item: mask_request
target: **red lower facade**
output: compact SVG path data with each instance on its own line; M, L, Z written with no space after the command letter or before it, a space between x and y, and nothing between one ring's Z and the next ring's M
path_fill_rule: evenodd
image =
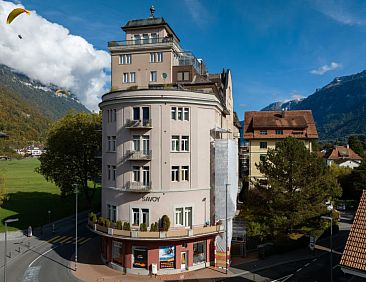
M206 267L214 263L214 254L215 234L203 237L178 240L126 240L104 236L101 237L101 254L106 263L112 267L128 273L143 274L161 274L176 273L186 271L194 270Z

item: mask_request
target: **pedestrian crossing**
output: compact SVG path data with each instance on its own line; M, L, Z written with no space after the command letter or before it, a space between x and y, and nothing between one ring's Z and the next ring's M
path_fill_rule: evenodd
M75 238L74 236L66 235L60 236L62 235L58 235L51 238L46 242L48 242L54 244L75 244ZM87 237L78 237L78 242L77 240L78 245L80 245L84 244L93 238Z

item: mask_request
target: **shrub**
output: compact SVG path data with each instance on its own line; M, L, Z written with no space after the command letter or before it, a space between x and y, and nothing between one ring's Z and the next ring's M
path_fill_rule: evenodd
M151 223L150 231L153 232L158 232L159 230L158 224L156 221L155 223Z
M91 212L89 214L89 219L94 225L97 221L97 217L95 213Z
M130 231L131 230L130 223L128 222L124 222L123 225L123 230Z
M105 221L107 220L103 217L99 217L98 220L98 224L102 226L105 226Z
M119 219L116 223L116 229L121 230L122 230L123 224L122 226L122 221L120 220Z
M111 227L111 221L109 219L105 219L105 227L109 227L107 228Z
M140 226L140 231L146 232L147 230L147 225L145 223L141 223Z
M161 219L161 223L162 231L168 231L170 227L170 220L168 216L167 215L163 215Z

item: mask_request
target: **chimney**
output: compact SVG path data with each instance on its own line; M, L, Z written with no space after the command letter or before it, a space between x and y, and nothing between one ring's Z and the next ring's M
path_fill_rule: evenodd
M285 117L286 108L284 108L281 110L281 114L282 118L286 118Z
M348 145L347 143L346 148L349 149L349 144Z

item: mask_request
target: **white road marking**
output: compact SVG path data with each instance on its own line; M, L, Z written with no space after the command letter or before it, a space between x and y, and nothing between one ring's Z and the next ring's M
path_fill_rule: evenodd
M317 261L317 258L316 258L311 261L313 262Z
M29 264L28 268L32 266L33 263L37 261L40 257L44 256L44 255L60 246L62 245L57 245L59 246L56 246L41 254Z
M309 263L308 263L303 266L306 267L307 267L311 264Z
M277 279L275 280L270 281L272 282L284 282L291 278L294 274L291 274Z
M304 268L300 268L295 271L298 272L302 270Z

